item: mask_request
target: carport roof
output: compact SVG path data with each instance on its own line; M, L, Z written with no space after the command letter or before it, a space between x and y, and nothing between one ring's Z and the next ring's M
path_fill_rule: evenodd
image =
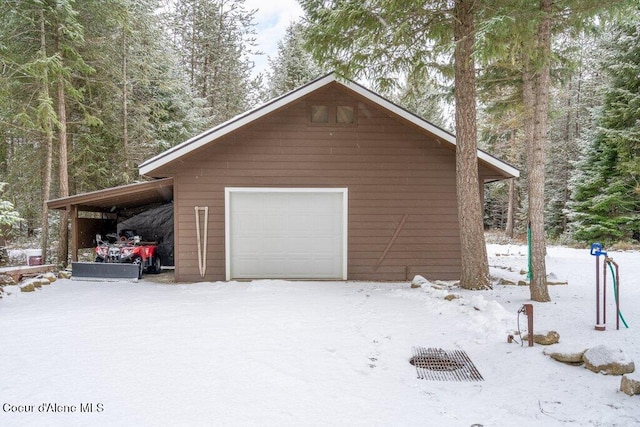
M75 206L84 211L112 212L145 206L157 203L168 202L173 200L173 178L164 178L155 180L125 185L71 196L47 201L47 205L49 209L65 210L71 206Z

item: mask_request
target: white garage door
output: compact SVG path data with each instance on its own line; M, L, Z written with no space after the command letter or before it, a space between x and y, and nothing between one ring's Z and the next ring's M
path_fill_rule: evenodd
M227 188L225 193L226 249L226 279L282 278L295 279L347 279L347 188L320 189L316 188Z

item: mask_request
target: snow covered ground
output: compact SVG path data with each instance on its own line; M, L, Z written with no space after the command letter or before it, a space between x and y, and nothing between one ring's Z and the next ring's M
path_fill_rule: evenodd
M419 426L530 426L579 425L628 426L640 424L640 396L628 396L618 390L621 378L593 373L582 367L564 365L544 355L542 346L529 347L507 342L507 335L517 329L517 310L530 299L528 287L496 285L492 291L466 291L458 289L410 288L409 283L255 281L243 283L159 284L148 280L137 283L60 280L34 293L21 293L11 286L0 302L0 425L110 425ZM622 349L640 367L640 252L610 253L621 268L622 313L630 327L615 331L614 307L609 307L607 332L595 331L595 261L588 251L551 247L548 258L548 271L569 284L550 287L551 303L534 303L535 330L558 330L561 344L587 348L602 344ZM420 380L409 361L414 346L466 351L485 381L457 382ZM491 274L497 278L517 279L526 267L526 247L489 244ZM461 297L450 301L443 298L451 292ZM520 326L526 330L526 317L520 316Z

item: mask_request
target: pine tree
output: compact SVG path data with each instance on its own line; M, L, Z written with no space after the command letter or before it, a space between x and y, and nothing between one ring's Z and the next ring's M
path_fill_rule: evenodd
M576 35L563 33L559 38L557 52L561 52L554 73L559 78L552 89L550 127L549 138L547 148L549 155L547 170L545 222L549 236L556 237L567 235L568 225L569 204L571 196L571 178L581 154L584 137L594 130L594 122L591 111L601 102L601 98L597 93L598 89L603 83L603 74L598 68L597 62L602 52L595 42L603 34L594 28Z
M12 202L4 199L4 194L8 185L6 182L0 182L0 247L6 246L7 241L12 235L13 227L20 223L22 220L18 211L16 211Z
M28 233L40 228L44 258L49 245L49 222L55 223L57 218L50 218L45 202L49 199L70 194L100 189L129 182L137 178L136 164L188 138L205 128L206 111L199 99L193 96L176 55L167 39L158 0L96 0L88 2L60 1L7 1L0 2L0 180L10 183L6 193L22 216ZM68 186L61 187L66 181L64 163L68 157ZM65 258L63 245L66 239L61 235L61 263ZM69 156L63 154L66 139ZM54 161L54 153L61 156Z
M298 23L291 23L287 28L284 38L278 42L276 57L268 59L270 69L267 75L267 98L274 98L305 84L317 77L322 73L322 69L315 62L311 55L305 48L304 30L302 24Z
M424 78L415 79L415 76L409 76L404 83L400 86L399 91L392 96L392 99L398 104L417 115L440 127L451 131L451 125L445 118L444 111L447 95L443 89L438 87L437 83Z
M571 228L576 239L587 242L600 241L608 243L629 238L640 229L640 126L640 78L640 26L636 22L613 28L611 40L604 46L610 55L603 64L603 68L609 73L610 81L604 95L604 102L598 120L598 131L594 136L586 156L580 167L580 175L573 194L573 210Z
M522 117L527 179L527 217L531 233L531 272L530 290L532 300L541 302L550 300L546 284L546 262L545 199L546 149L548 134L548 118L549 95L551 87L552 28L580 29L589 17L628 4L624 1L613 1L605 5L594 0L565 0L561 1L541 0L535 2L525 1L494 2L494 16L499 19L488 20L486 29L483 33L482 51L487 53L489 57L514 65L520 70L523 115Z
M176 0L170 15L169 31L173 34L175 44L189 76L191 86L198 96L206 100L206 105L209 109L209 125L218 124L246 110L250 105L249 89L251 85L250 73L253 65L249 59L255 40L254 20L255 11L247 11L243 0Z
M89 117L84 120L74 120L73 131L75 135L71 164L74 180L72 186L76 192L90 191L131 182L138 179L137 164L165 150L204 129L206 112L202 100L193 95L177 54L173 49L163 24L167 17L158 11L159 2L155 0L101 0L79 4L79 19L86 30L85 43L82 49L83 58L97 71L91 78L81 82L86 101L86 108L72 111L76 118Z
M13 147L13 155L18 156L28 164L36 166L24 170L24 163L16 164L10 158L7 173L8 181L14 184L20 180L27 185L21 188L13 186L7 192L18 202L17 207L27 213L26 217L33 228L40 217L42 261L47 262L47 252L49 237L49 221L46 202L50 194L52 179L54 133L58 122L52 94L52 81L64 71L60 55L49 53L52 37L52 28L48 22L56 17L56 8L45 2L26 2L8 3L4 1L0 29L0 48L3 52L1 70L4 89L7 95L0 109L5 132L2 136L5 141L10 141Z
M57 118L58 184L59 188L58 197L69 197L69 154L70 150L67 119L68 103L72 101L82 102L82 95L74 86L71 76L76 75L85 76L94 71L86 65L77 48L84 43L84 34L82 26L78 22L77 13L74 9L73 0L57 1L49 10L52 29L53 49L54 55L60 60L60 67L56 68L53 76L55 83L55 98ZM69 211L63 210L61 214L58 243L58 263L63 266L67 266L68 253Z

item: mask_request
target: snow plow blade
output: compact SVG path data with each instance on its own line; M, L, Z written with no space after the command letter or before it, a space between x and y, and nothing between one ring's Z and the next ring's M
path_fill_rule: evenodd
M106 281L129 280L137 281L139 278L140 268L139 264L115 263L85 262L72 262L72 280L83 280Z

